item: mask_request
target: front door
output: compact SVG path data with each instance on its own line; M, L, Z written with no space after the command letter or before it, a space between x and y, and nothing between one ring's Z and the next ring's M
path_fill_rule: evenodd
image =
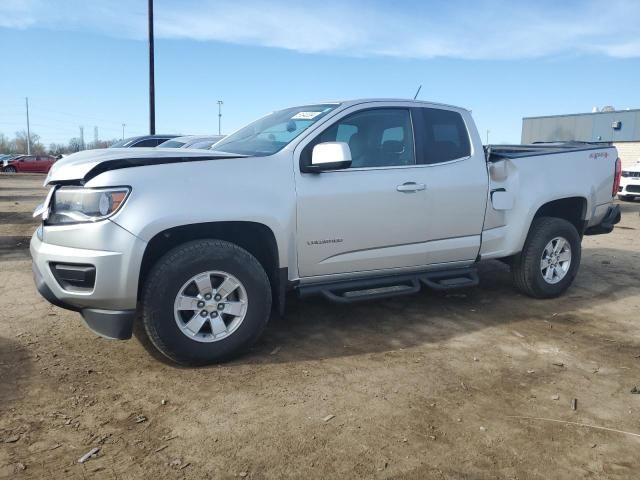
M474 262L479 251L487 197L488 181L483 151L473 151L471 138L461 112L445 109L396 106L381 108L361 109L351 114L347 111L331 126L317 136L299 152L303 160L317 143L336 141L349 143L352 159L351 168L314 174L297 173L296 182L297 197L298 269L301 277L358 272L391 270L426 266L437 267L458 266Z
M317 143L335 141L348 142L352 157L352 168L318 174L299 174L297 181L298 268L301 277L341 273L383 270L427 264L425 237L428 215L426 207L426 170L417 165L411 112L409 108L390 107L361 110L343 117L322 133L304 149L310 149Z
M38 157L32 156L26 156L19 160L20 165L18 167L18 171L32 173L36 171L36 158Z

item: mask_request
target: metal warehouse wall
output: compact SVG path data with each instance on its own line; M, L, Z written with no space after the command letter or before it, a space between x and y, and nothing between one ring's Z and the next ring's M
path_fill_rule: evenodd
M623 111L605 112L523 118L521 142L525 143L562 141L569 141L574 140L581 141L640 142L640 109ZM613 122L621 122L621 129L612 128Z
M623 168L629 167L637 163L640 159L640 142L621 142L612 144L616 147L619 156L621 160Z

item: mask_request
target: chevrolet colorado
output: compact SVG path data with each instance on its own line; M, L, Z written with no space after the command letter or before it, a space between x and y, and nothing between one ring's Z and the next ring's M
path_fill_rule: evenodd
M582 235L608 233L620 219L620 210L612 201L618 190L621 171L615 147L580 143L539 145L483 146L468 109L418 101L376 99L306 105L273 112L218 142L209 152L168 149L109 149L80 152L55 163L45 181L50 190L45 203L33 213L43 218L30 243L37 290L53 304L79 312L90 329L103 336L120 339L131 338L134 319L139 318L153 345L173 361L193 365L222 361L242 351L260 336L273 309L283 311L287 291L297 291L301 296L318 294L341 304L417 292L423 286L442 290L477 285L476 262L499 258L510 265L516 288L538 299L559 296L570 286L579 269Z

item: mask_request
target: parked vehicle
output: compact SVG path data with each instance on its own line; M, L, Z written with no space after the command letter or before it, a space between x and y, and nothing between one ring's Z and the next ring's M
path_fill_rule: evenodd
M13 154L2 154L4 155L0 155L0 169L3 169L8 165L9 161L21 155Z
M622 171L622 176L618 193L618 197L622 200L632 200L636 197L640 196L640 159L636 164Z
M499 258L511 266L516 288L535 298L558 297L572 284L580 264L582 235L609 233L620 219L620 208L612 203L620 181L620 164L615 147L583 144L488 146L484 149L469 110L452 106L405 100L357 100L289 108L271 113L222 140L209 152L185 150L178 158L168 150L147 150L125 155L112 149L81 152L58 162L45 181L52 188L45 204L34 213L44 219L30 241L36 287L50 303L80 312L87 325L98 334L115 339L129 338L138 314L151 341L166 357L183 364L205 364L224 360L247 348L264 330L273 307L282 313L287 292L321 296L339 303L378 299L417 292L424 286L440 290L477 285L476 263Z
M2 171L6 173L48 173L50 169L56 161L56 158L50 155L22 155L8 160Z
M208 148L215 143L225 137L221 135L217 136L205 136L192 135L186 136L176 137L159 144L157 148Z
M179 135L148 135L132 137L127 138L113 144L108 148L131 148L152 147L156 147L160 144L170 139L177 137Z
M185 148L207 150L209 149L218 142L226 137L222 136L211 137L211 138L207 140L202 140L191 144Z

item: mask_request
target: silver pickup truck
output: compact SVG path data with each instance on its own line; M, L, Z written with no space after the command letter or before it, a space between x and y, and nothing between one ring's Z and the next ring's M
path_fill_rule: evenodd
M417 292L424 286L440 290L477 285L476 263L488 259L501 259L510 265L516 287L535 298L560 296L573 282L580 264L582 235L609 233L620 219L620 209L613 204L621 175L616 149L608 145L560 144L483 147L469 111L459 107L416 101L377 99L307 105L275 111L218 142L208 151L178 151L174 149L111 149L80 152L55 163L44 183L51 188L46 201L34 214L43 218L30 243L35 280L39 292L54 305L80 312L90 329L107 338L129 339L137 317L153 344L172 361L193 365L222 361L242 351L260 336L273 310L283 312L287 292L297 291L299 295L320 295L339 303L377 299Z

